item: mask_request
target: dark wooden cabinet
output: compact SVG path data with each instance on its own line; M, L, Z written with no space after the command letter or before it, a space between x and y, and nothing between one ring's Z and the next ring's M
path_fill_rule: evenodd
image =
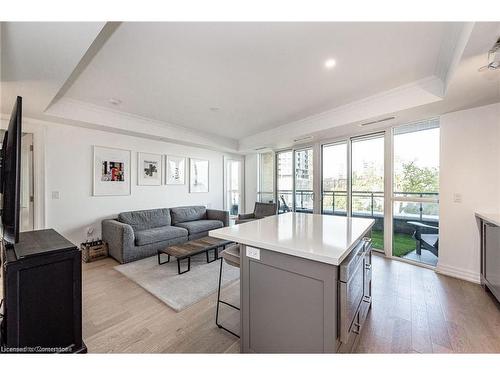
M41 230L21 233L19 244L2 246L2 276L4 293L2 331L2 347L5 352L67 352L72 353L85 352L86 348L82 340L82 302L81 279L81 253L77 247L53 230Z

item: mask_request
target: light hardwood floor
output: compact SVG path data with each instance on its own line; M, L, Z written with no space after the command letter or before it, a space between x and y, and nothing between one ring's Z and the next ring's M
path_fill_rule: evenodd
M391 261L380 256L374 256L373 291L373 306L362 334L357 351L361 353L406 353L491 352L500 353L500 308L488 294L478 285L436 274L431 270L396 261ZM183 311L176 313L140 287L113 269L117 263L110 258L83 266L83 335L90 352L98 353L115 352L144 353L148 352L235 353L239 352L239 340L215 326L215 294ZM223 307L222 320L230 327L238 331L238 313ZM239 284L235 283L223 291L226 299L238 304Z

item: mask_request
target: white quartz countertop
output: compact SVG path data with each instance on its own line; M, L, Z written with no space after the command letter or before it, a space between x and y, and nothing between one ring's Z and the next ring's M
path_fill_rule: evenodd
M232 241L246 245L282 253L338 266L354 247L359 240L368 233L375 221L371 219L300 213L285 213L238 225L223 228L210 231L209 236Z
M500 226L500 213L488 213L476 212L475 215L479 218L494 224L498 226Z

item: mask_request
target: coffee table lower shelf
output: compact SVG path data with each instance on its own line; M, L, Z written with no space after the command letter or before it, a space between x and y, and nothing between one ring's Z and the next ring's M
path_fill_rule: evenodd
M191 261L191 257L205 252L207 264L219 259L218 254L220 247L224 249L227 245L233 243L230 241L224 240L208 237L209 236L198 239L189 241L179 245L173 245L157 251L158 263L160 265L165 264L170 262L170 257L174 256L177 261L178 275L183 274L190 271ZM187 259L187 269L181 272L181 261ZM161 255L163 254L168 256L166 261L161 261ZM213 259L210 259L209 252L213 250L214 252Z

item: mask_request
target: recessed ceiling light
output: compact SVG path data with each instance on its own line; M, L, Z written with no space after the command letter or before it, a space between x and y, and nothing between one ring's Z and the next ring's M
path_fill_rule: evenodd
M336 64L336 61L333 59L327 59L324 64L325 68L330 69L334 68Z
M109 101L110 104L115 105L119 105L123 102L119 99L115 98L110 98Z

